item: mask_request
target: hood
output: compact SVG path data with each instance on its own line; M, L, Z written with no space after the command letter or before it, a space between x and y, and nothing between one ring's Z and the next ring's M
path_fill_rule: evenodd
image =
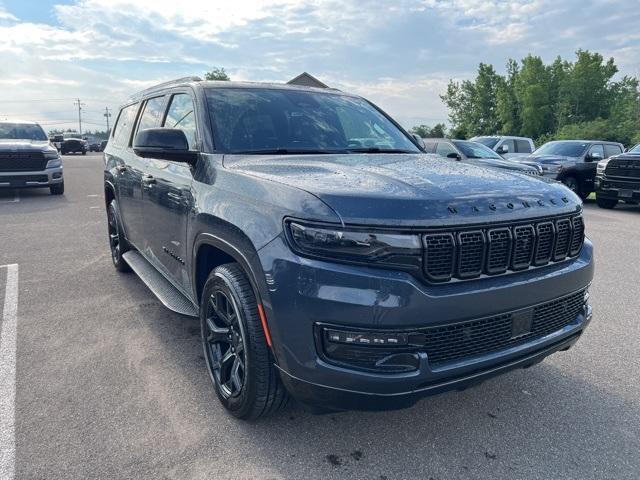
M528 163L551 164L562 163L570 161L577 161L577 157L572 157L556 155L531 155L527 156L516 157L512 160L521 163Z
M283 156L255 155L225 155L224 167L237 172L301 189L319 198L336 212L344 223L353 224L404 226L452 225L461 223L497 221L537 217L581 210L581 200L562 184L544 182L537 178L510 172L506 170L484 168L459 162L451 162L436 156L417 154L337 154L333 155L287 155Z
M24 139L0 139L0 153L5 152L23 152L28 151L51 152L57 152L56 148L51 145L48 141L37 141Z
M473 158L468 160L469 163L476 164L480 166L499 168L510 170L519 171L521 172L526 171L535 170L535 168L529 166L523 163L518 163L510 160L502 159L479 159Z

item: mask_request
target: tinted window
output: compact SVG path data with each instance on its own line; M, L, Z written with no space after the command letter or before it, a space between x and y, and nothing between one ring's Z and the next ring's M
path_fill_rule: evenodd
M552 141L554 142L549 142L543 145L534 152L538 155L556 155L572 157L579 157L583 155L588 145L587 143L568 141L567 142L561 141Z
M492 149L495 147L498 142L499 138L495 137L475 137L471 139L471 140L482 144Z
M164 96L160 97L157 97L147 100L143 108L139 121L137 131L152 128L159 126L161 117L164 112L163 110L164 102Z
M619 146L615 145L604 145L605 159L614 155L622 154L622 150Z
M516 150L514 150L518 153L531 153L532 151L530 142L525 140L515 140L516 146Z
M593 145L589 150L589 155L599 155L599 158L604 158L604 150L602 145Z
M196 128L194 108L191 98L188 94L177 94L172 97L168 111L164 123L164 127L181 129L185 133L190 149L195 148L196 138Z
M492 150L485 146L481 144L475 142L467 141L454 141L455 146L468 158L480 158L499 159L503 159L499 155Z
M325 152L365 149L396 150L419 152L418 148L386 117L363 99L337 94L294 90L274 89L219 88L207 90L207 98L218 147L229 152L245 152L258 153L262 151L282 150L296 152L302 151Z
M436 149L436 153L446 158L449 153L457 153L456 149L451 145L451 144L443 142L439 142L437 145Z
M40 141L47 141L48 138L40 126L36 124L14 123L0 123L0 139L18 139Z
M113 133L113 144L120 147L128 145L133 124L136 116L138 104L133 104L122 109L118 117Z
M636 145L628 151L635 153L640 153L640 144L639 144L637 145Z

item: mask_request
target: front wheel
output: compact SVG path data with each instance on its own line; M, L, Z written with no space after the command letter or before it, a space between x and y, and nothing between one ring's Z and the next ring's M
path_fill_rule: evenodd
M251 420L273 413L286 405L288 400L288 395L273 364L272 356L268 346L259 316L257 302L251 286L245 274L238 264L230 263L215 268L208 277L203 290L200 309L201 331L206 364L218 398L225 408L237 418Z
M51 195L63 195L64 193L64 182L60 183L49 186Z
M578 195L582 197L579 184L577 179L575 177L571 176L566 176L562 181L562 183L566 186L572 191Z
M618 201L617 199L613 199L603 198L596 196L596 200L597 204L600 208L607 209L612 209L617 205Z
M112 200L107 209L109 241L112 259L115 269L121 272L130 272L131 269L127 262L124 260L123 255L129 248L125 238L124 237L117 214L117 204L116 200Z

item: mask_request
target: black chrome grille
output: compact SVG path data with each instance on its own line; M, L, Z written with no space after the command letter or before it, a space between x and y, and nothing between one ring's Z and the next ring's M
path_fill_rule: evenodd
M318 350L326 360L343 365L369 370L383 370L391 372L393 368L381 366L385 359L395 355L403 354L412 355L422 352L426 353L431 366L462 360L503 350L532 341L555 332L577 321L579 315L584 313L585 297L585 289L578 292L531 307L488 317L454 324L420 328L402 333L409 339L408 344L396 347L376 345L342 344L331 343L323 336L319 326L316 335ZM521 318L526 318L528 327L514 334L514 324ZM397 371L406 371L408 367L399 365ZM385 334L394 333L390 331L381 331ZM340 328L332 326L331 329Z
M0 152L0 171L40 171L45 169L47 161L46 161L42 152Z
M605 175L609 177L617 177L632 178L636 179L640 178L640 159L622 158L617 159L613 159L609 161L605 170Z
M493 228L489 226L476 228L472 230L463 229L425 234L423 240L425 247L424 269L427 279L433 282L444 282L452 279L465 280L479 277L484 274L494 275L546 265L552 262L558 262L577 255L580 251L584 240L584 223L581 215L574 215L526 223L521 223Z

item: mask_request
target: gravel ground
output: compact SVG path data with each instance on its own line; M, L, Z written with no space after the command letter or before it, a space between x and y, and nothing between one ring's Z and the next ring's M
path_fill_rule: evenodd
M65 157L66 194L62 197L49 196L48 190L0 191L0 264L19 264L19 295L17 329L16 427L16 478L327 479L516 479L587 478L638 479L640 475L640 362L637 350L640 333L637 310L640 305L640 206L623 206L612 211L598 209L592 201L586 205L587 233L596 245L597 271L591 294L595 320L574 349L556 354L531 369L512 372L468 390L427 398L409 410L377 413L348 412L314 417L295 405L276 416L254 424L236 421L222 410L209 383L200 346L197 320L174 314L163 307L134 275L118 274L110 264L103 204L101 155ZM4 298L6 272L0 267L0 299Z

